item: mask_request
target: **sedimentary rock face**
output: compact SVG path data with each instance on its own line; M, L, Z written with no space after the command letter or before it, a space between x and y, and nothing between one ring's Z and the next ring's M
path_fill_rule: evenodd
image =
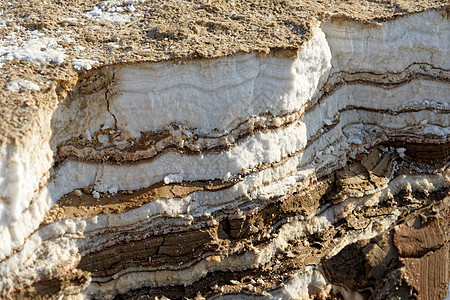
M109 1L98 3L32 4L25 10L19 3L1 4L0 29L6 37L0 41L1 91L0 127L0 296L7 298L193 298L266 298L299 299L340 297L346 299L445 299L449 284L449 235L450 205L449 189L450 83L448 5L437 1L395 1L391 4L360 1L336 4L326 1L260 3ZM47 15L53 8L58 16Z

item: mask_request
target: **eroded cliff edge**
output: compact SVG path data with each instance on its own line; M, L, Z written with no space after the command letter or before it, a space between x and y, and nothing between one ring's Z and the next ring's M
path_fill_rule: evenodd
M282 40L261 48L244 49L255 37L250 35L234 53L213 52L180 55L176 42L187 37L167 33L159 40L160 26L145 33L160 47L174 47L172 55L154 48L155 57L125 57L120 64L115 47L102 66L92 53L108 48L89 47L85 58L59 56L54 42L41 51L52 59L41 62L23 60L21 48L2 47L5 104L2 116L1 208L0 287L3 297L20 298L94 297L119 298L166 296L172 298L190 297L293 298L359 297L377 299L408 297L426 299L446 297L449 279L449 117L448 8L428 1L400 10L401 1L392 6L368 2L364 8L348 2L335 7L338 11L311 9L294 28L280 26ZM106 22L104 27L119 26L124 30L146 20L143 15L123 21L124 15L148 9L146 1L99 3L84 13L88 22ZM287 13L286 3L258 7L267 13L278 7ZM219 2L202 4L213 16ZM209 49L204 40L185 48L190 52L199 44ZM350 19L347 8L363 10ZM198 37L209 36L199 30ZM130 51L140 50L134 43Z

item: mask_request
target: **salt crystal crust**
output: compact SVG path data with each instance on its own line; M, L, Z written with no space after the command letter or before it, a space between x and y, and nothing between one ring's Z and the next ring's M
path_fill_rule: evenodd
M450 131L449 21L440 10L432 10L384 22L378 26L335 18L315 27L311 38L298 50L275 51L269 54L247 53L209 60L149 63L111 66L88 72L87 79L76 87L73 96L43 112L28 133L13 143L0 145L0 272L1 296L33 285L41 280L62 277L77 266L82 258L118 244L168 233L216 225L230 215L249 214L268 204L306 188L319 179L343 167L352 159L383 142L400 141L411 143L449 144ZM340 204L320 209L308 219L296 217L280 227L276 236L257 251L249 251L242 255L231 252L216 259L208 253L189 265L165 267L127 268L104 277L94 275L77 294L110 297L143 286L189 285L215 271L235 271L260 267L288 248L289 241L326 230L350 213L378 205L381 201L406 189L429 193L437 192L447 186L448 159L431 171L417 167L424 174L403 176L394 172L397 161L392 158L383 183L364 192L342 196ZM46 212L63 196L74 191L75 195L82 195L81 189L92 186L91 196L96 199L125 190L139 190L159 183L172 184L214 180L230 183L230 187L217 191L196 191L185 197L162 198L124 213L62 219L41 227ZM270 291L273 297L306 297L311 294L324 295L332 289L320 271L308 268L291 277L288 285ZM350 233L327 254L334 255L351 243L376 236L394 225L402 212L398 208L376 226L372 224L360 232ZM399 148L379 154L403 157L406 149ZM23 88L36 89L33 82L18 82ZM303 286L298 282L317 282L317 287ZM78 61L80 68L90 69L86 61Z

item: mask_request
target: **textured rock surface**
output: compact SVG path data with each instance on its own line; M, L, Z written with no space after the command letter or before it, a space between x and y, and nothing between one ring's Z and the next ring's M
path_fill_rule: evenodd
M219 1L172 3L137 1L92 3L48 4L60 13L50 18L33 1L27 11L18 3L2 4L0 27L5 37L0 42L1 83L0 168L0 296L8 298L148 298L165 296L171 298L266 298L441 299L447 295L449 279L449 224L450 82L448 6L438 1L398 2L391 3L314 1L273 3L223 3Z

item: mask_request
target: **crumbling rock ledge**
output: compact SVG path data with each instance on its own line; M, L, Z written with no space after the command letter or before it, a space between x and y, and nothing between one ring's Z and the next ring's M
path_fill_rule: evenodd
M341 14L313 19L305 31L292 32L303 37L302 45L271 47L270 51L242 51L209 59L137 60L122 63L114 62L59 79L50 88L26 94L35 87L24 81L8 82L10 98L35 96L37 104L30 120L14 124L20 113L14 111L11 125L3 118L1 126L12 130L2 135L0 150L0 297L9 298L98 298L139 299L165 296L171 298L256 298L299 299L340 297L346 299L443 299L449 287L450 153L450 80L448 7L431 4L425 10L364 22ZM88 18L113 17L112 11L99 12L101 5ZM165 36L160 28L152 33ZM181 35L165 37L179 39Z

